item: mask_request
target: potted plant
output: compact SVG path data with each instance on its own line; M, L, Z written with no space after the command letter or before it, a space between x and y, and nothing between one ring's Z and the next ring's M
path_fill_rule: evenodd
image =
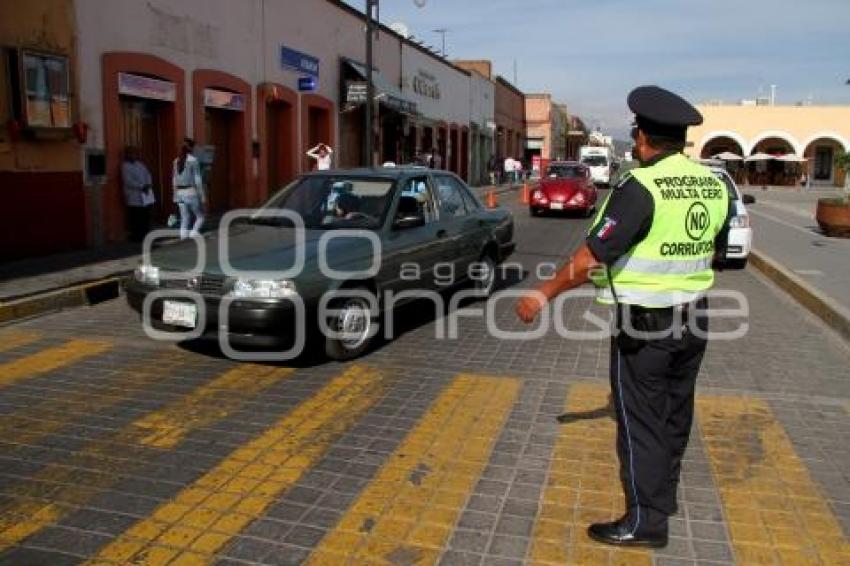
M822 198L818 199L816 214L816 219L822 231L829 236L850 237L850 152L842 152L835 157L835 166L844 173L843 197Z

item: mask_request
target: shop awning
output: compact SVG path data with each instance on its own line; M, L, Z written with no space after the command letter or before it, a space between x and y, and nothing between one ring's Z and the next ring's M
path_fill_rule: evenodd
M409 114L417 114L416 102L407 98L400 88L393 84L377 71L373 69L372 80L375 92L375 98L386 107L399 112ZM365 66L348 59L342 61L360 77L360 81L349 81L346 87L346 103L353 105L363 104L366 99L365 89L366 91L367 70Z
M760 161L764 161L773 160L775 157L772 155L764 153L757 153L750 156L745 159L746 162Z
M743 157L734 153L726 151L713 156L713 159L717 159L725 161L739 161L743 160Z
M807 159L798 156L794 154L788 154L776 157L777 160L787 162L795 162L799 163L806 162Z

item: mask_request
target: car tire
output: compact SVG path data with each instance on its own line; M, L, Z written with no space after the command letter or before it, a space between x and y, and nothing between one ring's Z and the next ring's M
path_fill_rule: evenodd
M497 263L493 253L485 250L478 262L486 265L488 275L484 278L477 278L473 280L473 286L479 298L485 300L490 298L494 292L498 284L498 274Z
M541 211L540 211L537 209L533 208L529 208L530 215L533 217L538 217L541 215Z
M363 355L368 349L374 337L377 333L377 322L371 314L369 301L364 297L345 297L330 302L331 308L339 310L333 320L328 320L328 327L337 332L345 332L351 335L341 336L324 336L325 344L325 353L330 359L338 361L347 361ZM353 290L363 293L372 293L368 289L360 287Z
M743 258L727 258L725 261L725 267L732 269L745 269L747 265L748 261L748 256Z

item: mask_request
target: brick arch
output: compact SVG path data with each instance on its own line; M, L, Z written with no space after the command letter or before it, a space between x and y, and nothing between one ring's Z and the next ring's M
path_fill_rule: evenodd
M300 105L300 136L301 142L300 153L301 157L298 161L301 167L300 171L309 171L311 163L305 153L310 147L310 110L315 108L327 111L328 121L326 129L327 140L316 140L327 144L336 152L338 151L335 140L336 130L334 103L329 99L314 93L301 94ZM334 167L338 161L338 155L333 155L333 161Z
M291 144L288 157L290 161L292 174L298 173L298 156L298 96L297 92L285 86L275 83L264 83L257 86L257 138L260 144L259 170L257 186L260 199L263 200L268 197L268 178L270 155L270 149L267 145L267 138L269 134L267 130L267 118L268 104L275 101L280 101L291 106L293 115L293 119L288 132L281 133L289 139Z
M230 185L241 191L229 194L229 208L248 206L258 203L259 197L256 184L253 179L250 148L252 140L252 89L249 83L231 74L211 69L198 69L193 72L192 87L193 136L197 144L203 145L206 133L204 97L204 89L211 88L230 91L243 95L245 102L244 112L239 112L236 131L231 142L231 147L235 149L231 159ZM216 154L215 159L220 158Z
M120 184L120 168L122 148L122 141L120 121L121 109L118 87L118 73L122 72L145 75L175 83L175 101L163 116L161 169L160 178L164 180L170 179L170 165L176 146L185 135L186 130L185 93L185 73L183 69L157 56L135 52L107 52L102 55L102 75L104 122L104 143L107 162L107 179L101 198L104 241L108 242L123 241L125 224L123 197ZM91 216L92 211L88 211L87 216Z

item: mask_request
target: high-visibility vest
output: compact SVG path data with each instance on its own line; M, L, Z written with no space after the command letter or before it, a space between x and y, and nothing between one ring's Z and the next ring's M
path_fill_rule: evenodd
M631 170L629 174L649 191L654 201L654 212L651 227L646 237L605 270L595 269L591 275L591 281L600 289L599 302L609 304L613 302L608 280L610 276L618 302L651 308L673 306L697 300L712 286L714 279L712 264L715 240L727 219L729 198L725 184L707 168L692 161L681 154L674 154L650 166ZM607 205L606 201L596 218L591 229L601 231L607 229L604 224L600 227Z

